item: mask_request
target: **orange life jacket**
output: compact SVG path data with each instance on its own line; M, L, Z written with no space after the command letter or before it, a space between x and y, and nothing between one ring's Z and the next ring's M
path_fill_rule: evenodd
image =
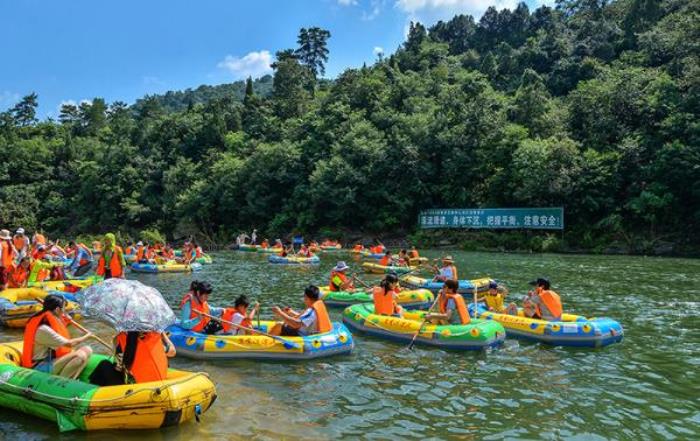
M200 248L199 246L195 248L195 257L198 258L202 257L203 252L201 246Z
M371 248L371 252L374 254L380 254L384 252L384 247L380 245L376 246Z
M318 300L313 303L312 307L316 313L317 321L317 334L326 333L332 331L332 324L329 317L325 304L322 300Z
M11 245L9 240L2 240L0 243L0 249L2 253L2 258L0 262L0 265L8 270L13 267L14 261L14 255L15 253Z
M46 240L44 235L39 233L35 233L34 237L36 245L42 245L46 244Z
M358 244L353 247L353 250L358 251L362 251L364 247L362 245Z
M134 379L136 383L142 383L165 380L167 376L168 362L161 334L157 332L148 332L138 337L133 362L129 368L129 372ZM126 351L127 335L124 331L117 335L116 339L117 345L121 347L122 352Z
M391 256L384 255L386 256L382 257L379 261L379 265L384 266L390 266L391 262Z
M342 290L344 285L348 282L348 278L347 277L343 272L333 271L332 271L330 276L329 287L330 291L336 292ZM340 278L342 282L338 287L334 281L336 277Z
M549 290L544 290L538 295L553 317L561 318L563 311L563 309L560 297L556 292ZM536 309L537 314L541 317L543 317L541 309L537 304Z
M10 288L21 288L25 286L25 282L28 280L29 270L24 268L19 264L11 269L8 279L8 283Z
M70 339L71 337L64 322L56 317L51 311L46 311L30 318L25 327L23 348L21 360L21 366L30 369L34 367L33 354L35 339L38 328L43 324L47 324L57 333L67 339ZM57 359L71 352L71 347L63 346L53 350L53 358Z
M261 248L264 248L265 249L269 247L269 242L267 240L263 240L263 242L261 244Z
M208 316L198 314L198 312L205 314L210 314L210 309L207 301L201 304L194 294L188 293L183 297L180 306L181 309L187 302L190 302L190 319L198 318L199 316L200 320L191 330L195 332L200 332L206 327L210 320Z
M409 251L409 257L412 259L418 258L420 257L418 251L416 250L413 250Z
M144 246L139 246L137 250L136 257L136 261L139 262L139 261L147 259L146 251L146 247Z
M122 260L121 256L123 252L120 246L114 246L111 257L109 265L112 277L121 277L123 273ZM96 271L95 271L97 275L104 276L105 274L105 253L101 253L98 263Z
M192 248L188 248L183 251L183 256L185 261L187 262L191 261L194 255L194 251Z
M451 298L455 303L456 311L459 315L461 323L462 325L470 323L470 318L466 304L462 295L457 293L455 294L449 294L442 296L439 302L439 312L442 314L446 314L447 310L447 303Z
M373 290L374 310L375 314L384 315L392 315L397 311L396 304L394 298L393 291L385 292L385 289L381 287L375 287Z

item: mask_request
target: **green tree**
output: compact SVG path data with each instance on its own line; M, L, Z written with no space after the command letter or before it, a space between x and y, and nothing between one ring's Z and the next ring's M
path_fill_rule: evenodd
M329 51L327 47L327 42L331 35L329 31L318 27L312 27L310 28L301 28L299 32L297 41L298 47L295 52L295 54L303 65L307 67L313 74L315 79L318 75L325 75L325 64L328 60Z

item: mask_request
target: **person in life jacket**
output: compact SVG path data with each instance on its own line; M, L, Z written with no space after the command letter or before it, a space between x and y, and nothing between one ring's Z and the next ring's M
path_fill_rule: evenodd
M396 303L397 288L399 283L399 279L395 273L391 273L386 275L384 279L380 282L379 286L373 288L374 313L381 315L392 315L401 316L404 310Z
M195 259L201 258L203 255L204 254L202 248L197 243L193 241L191 245L192 248L195 255Z
M77 338L71 338L67 325L70 321L64 316L63 309L65 302L63 297L55 295L48 295L44 298L42 310L30 318L25 327L21 365L23 367L74 379L78 377L86 365L92 353L90 346L84 346L75 350L71 349L93 336L89 332Z
M245 295L239 295L234 302L234 312L230 321L236 326L231 325L231 335L249 335L254 333L243 328L253 329L253 319L258 312L259 308L259 303L256 302L252 310L248 313L248 307L250 306L250 302Z
M213 307L208 304L208 300L214 288L207 282L201 282L196 280L191 283L189 291L183 297L180 304L181 313L180 320L180 325L183 329L187 329L192 331L210 335L215 334L229 334L232 330L231 325L225 322L231 322L235 311L231 308L225 308ZM217 318L224 320L224 322L215 319Z
M401 249L398 255L398 259L396 263L399 266L406 267L411 266L408 264L410 264L407 251L406 249Z
M52 269L60 264L48 261L46 250L44 245L39 245L33 253L36 257L30 260L30 269L28 278L28 282L30 283L46 281L50 279Z
M535 286L535 290L529 292L523 301L523 314L527 317L549 321L560 321L563 313L563 308L560 297L557 293L551 290L549 280L545 278L539 278L529 284ZM519 315L517 305L511 303L508 307L506 312L511 315Z
M386 249L383 244L379 243L379 244L371 248L370 250L372 254L381 254L385 252L387 250Z
M438 313L428 313L425 318L433 323L444 324L458 324L465 325L470 323L470 318L465 300L458 292L459 283L454 280L447 280L444 284L443 288L438 295L437 306L438 304Z
M124 269L126 265L122 249L116 245L116 240L115 235L111 233L107 233L104 237L104 244L99 258L97 267L95 271L97 275L102 276L106 279L113 278L124 278Z
M261 243L260 247L263 249L265 249L269 248L269 242L267 238L265 238Z
M70 271L72 272L74 276L79 277L88 272L91 268L94 260L91 250L83 243L77 243L74 241L70 241L69 244L73 254L73 259L69 266Z
M149 261L149 252L148 245L143 243L142 241L139 241L136 246L136 262L141 263L148 263Z
M353 248L353 251L358 252L360 252L364 250L364 246L361 244L355 244Z
M433 266L434 270L436 274L433 281L440 281L453 280L458 281L458 274L457 269L454 263L452 256L445 256L442 260L442 267L438 269L437 266Z
M298 253L299 256L304 257L309 257L307 258L313 257L313 253L311 251L305 244L302 244Z
M26 236L24 228L18 228L13 238L13 245L17 254L16 255L16 259L21 259L24 257L29 255L30 245L30 239Z
M498 313L505 313L506 309L504 305L504 301L507 294L507 289L503 286L499 286L496 281L489 281L489 288L487 293L479 298L478 301L484 301L486 305L487 310Z
M419 252L417 250L415 246L412 246L410 251L409 252L409 258L412 259L416 259L420 258Z
M39 232L35 232L32 238L32 247L34 248L40 245L46 245L46 239L44 235Z
M125 255L130 255L128 256L135 255L137 251L137 249L133 242L129 242L129 244L125 249Z
M6 289L8 284L8 276L13 267L15 262L16 252L12 242L9 230L4 229L0 231L0 290Z
M347 277L346 272L350 267L343 261L338 261L336 266L331 270L329 282L329 287L330 291L335 292L342 291L351 292L355 290L352 278Z
M304 291L303 299L306 309L302 312L298 312L288 307L283 309L278 306L272 308L273 313L283 321L273 326L269 333L275 335L292 337L297 336L305 336L330 332L333 328L325 304L320 298L320 291L318 287L310 284Z
M384 256L379 260L378 264L382 266L392 266L393 264L393 259L391 251L387 250Z
M21 258L19 263L13 267L8 276L8 288L22 288L27 287L30 269L30 258L27 256Z
M163 381L167 379L168 359L176 355L175 347L165 333L154 331L140 332L136 331L120 332L115 338L116 370L129 374L126 383L144 383L158 381Z

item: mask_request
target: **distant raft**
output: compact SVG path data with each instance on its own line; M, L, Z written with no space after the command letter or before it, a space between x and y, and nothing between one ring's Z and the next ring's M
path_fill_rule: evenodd
M339 244L335 244L337 245L321 245L319 246L320 250L325 251L337 251L342 250L342 246Z
M353 292L339 291L332 291L326 286L321 288L322 299L327 306L332 307L345 307L360 303L373 303L372 293L365 291L357 291ZM418 290L403 290L398 293L397 298L397 303L406 309L413 309L428 308L432 303L434 299L433 293L423 288Z
M200 257L195 259L195 263L202 264L211 264L214 262L213 261L212 257L207 254L202 254Z
M530 318L524 316L522 309L518 311L518 316L487 311L483 305L479 305L478 310L480 319L488 320L500 323L505 329L508 337L515 337L544 343L555 346L586 347L602 347L622 341L624 334L622 326L616 321L610 318L589 318L572 314L562 314L562 320L555 322ZM469 304L469 311L473 316L473 305Z
M259 246L257 245L246 244L242 244L238 245L238 251L250 252L254 252L258 251Z
M273 247L263 248L261 247L257 249L257 253L274 254L280 253L284 250L283 249L279 247Z
M43 304L39 301L44 299L50 292L37 288L10 288L0 292L0 325L13 328L23 328L32 316L43 309ZM78 309L78 305L75 301L75 297L66 293L60 293L67 301L63 311L74 317Z
M386 274L390 273L403 274L413 271L413 269L409 267L405 266L385 266L375 263L363 262L362 265L363 270L368 273L377 274Z
M87 382L100 362L109 357L93 354L79 378L75 380L21 367L19 363L24 343L20 342L0 344L0 406L55 422L61 432L76 430L131 429L154 429L181 424L195 418L207 411L216 399L216 387L204 372L189 372L169 369L165 381L102 387Z
M501 344L505 338L505 331L502 325L495 321L474 319L467 325L437 325L424 323L425 311L418 311L404 312L403 317L379 315L374 313L374 306L370 304L358 304L346 308L343 313L343 321L350 329L362 332L376 337L408 343L412 340L416 332L420 331L415 343L455 350L481 350Z
M198 263L187 264L169 263L164 264L144 263L134 263L130 265L131 270L138 273L183 273L202 270L202 265Z
M386 254L382 253L373 253L367 250L360 251L360 255L365 258L372 259L381 259Z
M401 278L402 285L415 289L421 288L423 289L427 289L435 293L439 292L443 288L444 282L437 281L412 275L409 275ZM459 280L459 287L458 292L461 294L473 294L475 289L479 292L484 292L488 291L489 283L493 281L491 278L481 278L480 279L466 280Z
M289 256L284 257L276 255L271 255L267 258L269 262L275 264L287 264L298 265L319 264L320 260L318 256L309 257Z
M332 331L326 333L300 337L281 337L277 339L262 335L209 335L186 330L177 325L170 326L166 331L177 350L177 355L198 359L257 359L280 360L305 360L352 353L354 346L352 335L342 323L334 322ZM256 329L266 332L277 322L271 321L261 321L259 325L254 321Z

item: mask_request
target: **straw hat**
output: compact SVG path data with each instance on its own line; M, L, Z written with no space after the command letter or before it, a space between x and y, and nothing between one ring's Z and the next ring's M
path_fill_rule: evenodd
M5 229L1 229L3 230L0 230L0 239L3 240L11 240L11 238L9 230Z

